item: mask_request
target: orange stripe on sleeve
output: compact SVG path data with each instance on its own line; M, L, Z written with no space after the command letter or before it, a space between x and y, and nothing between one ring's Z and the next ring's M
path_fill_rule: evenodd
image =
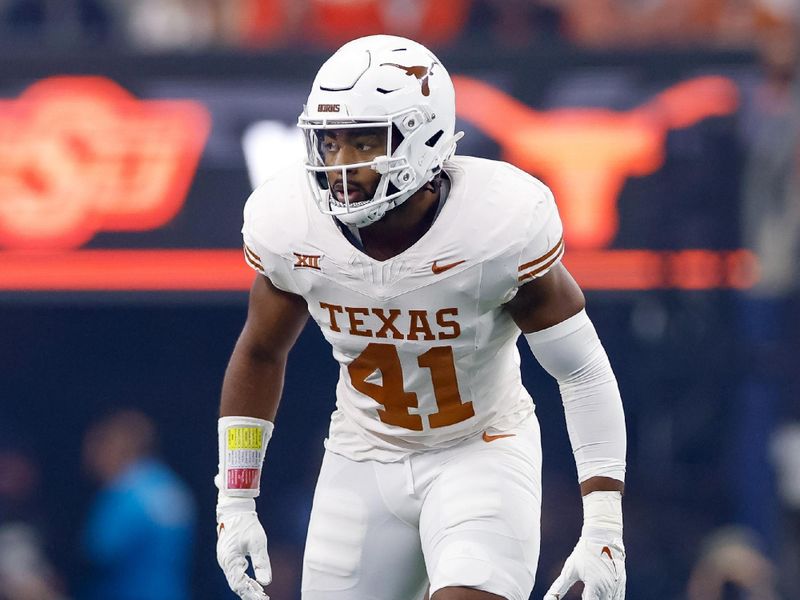
M246 260L249 265L259 271L263 272L263 266L260 261L260 257L258 257L245 243L244 248L244 255Z
M558 253L563 246L563 235L556 244L546 253L540 257L534 260L528 262L522 265L518 269L518 271L521 272L542 262L547 260L549 258L554 254Z
M560 242L554 249L557 253L548 260L548 261L531 270L517 277L519 282L534 278L545 272L563 256L564 252L564 247L563 242ZM552 251L547 254L552 255Z

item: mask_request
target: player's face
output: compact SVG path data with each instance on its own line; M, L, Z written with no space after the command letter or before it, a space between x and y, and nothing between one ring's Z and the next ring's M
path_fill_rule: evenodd
M375 158L387 154L387 128L364 128L356 129L326 130L321 138L320 151L325 166L343 166L349 164L369 162ZM345 192L342 171L335 170L327 173L328 182L335 198L338 202L344 203L346 193L351 204L365 201L374 197L381 175L369 166L347 170L347 188Z

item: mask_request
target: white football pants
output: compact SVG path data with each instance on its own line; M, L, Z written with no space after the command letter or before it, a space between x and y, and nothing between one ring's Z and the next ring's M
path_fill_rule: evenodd
M326 451L314 497L303 566L302 600L421 600L429 586L431 594L443 587L460 586L484 590L511 600L528 600L533 587L540 545L541 477L541 442L535 414L512 430L504 431L491 430L448 448L415 454L400 462L354 461Z

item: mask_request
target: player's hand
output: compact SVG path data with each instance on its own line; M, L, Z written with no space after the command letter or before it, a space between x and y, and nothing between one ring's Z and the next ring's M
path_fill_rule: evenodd
M216 552L218 562L224 573L230 588L243 600L270 600L262 588L272 581L272 572L267 550L267 540L265 532L258 519L255 509L255 500L251 498L236 498L220 496L217 506L217 530L218 536ZM247 576L248 555L252 563L255 579Z
M601 532L595 532L593 536L582 535L573 551L566 561L561 573L553 583L543 600L561 600L575 583L579 581L584 582L584 590L582 596L583 600L624 600L626 587L625 552L622 539L618 537L597 535Z
M619 492L596 491L589 494L583 498L584 522L581 536L573 551L566 561L561 573L551 586L543 600L561 600L571 587L578 581L584 582L583 600L624 600L626 584L625 553L622 537L623 528L622 519L621 496Z

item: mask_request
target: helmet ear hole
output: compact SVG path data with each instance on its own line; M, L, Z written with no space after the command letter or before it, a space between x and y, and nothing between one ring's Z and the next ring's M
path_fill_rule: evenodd
M320 188L321 189L325 190L329 189L329 184L327 174L323 172L316 172L315 177Z
M425 142L425 145L431 148L433 148L445 132L443 130L439 130Z

